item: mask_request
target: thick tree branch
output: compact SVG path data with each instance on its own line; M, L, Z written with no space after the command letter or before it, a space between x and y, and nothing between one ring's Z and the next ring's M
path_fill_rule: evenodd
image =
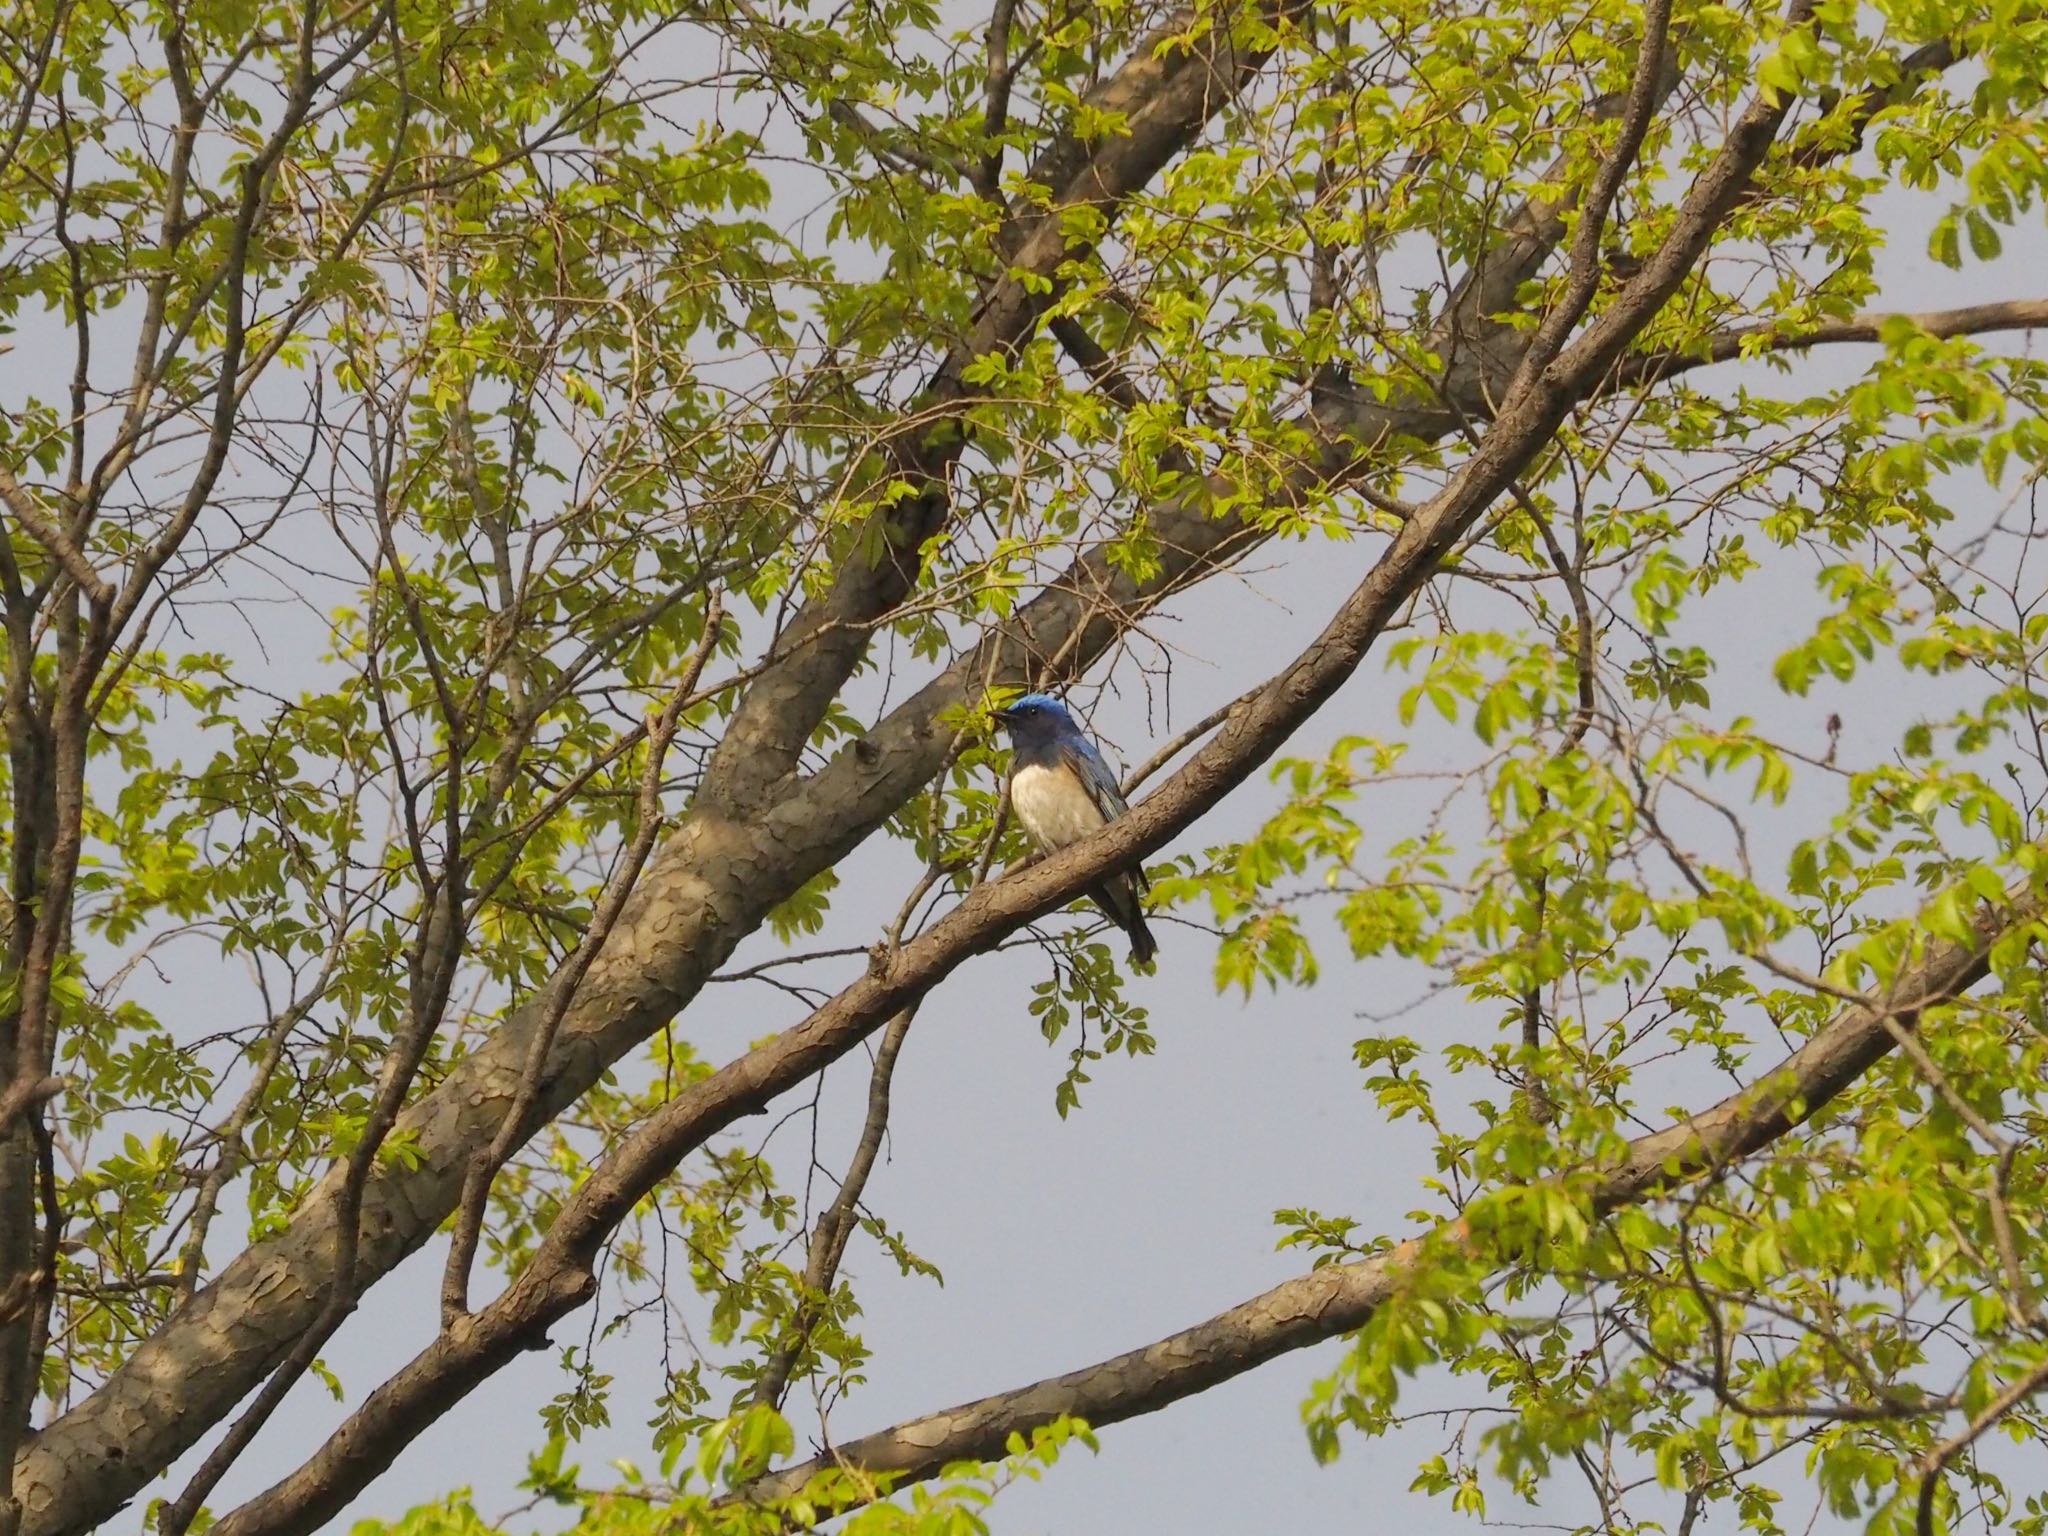
M892 1487L929 1478L950 1462L999 1458L1008 1438L1069 1415L1099 1427L1154 1412L1289 1353L1360 1328L1399 1287L1410 1266L1433 1244L1465 1242L1463 1223L1452 1223L1365 1259L1328 1266L1282 1284L1191 1328L1109 1360L891 1427L757 1479L731 1497L760 1504L794 1495L820 1473L842 1468L858 1474L849 1489L881 1477ZM1612 1165L1584 1169L1564 1182L1588 1190L1591 1206L1602 1213L1647 1200L1686 1181L1729 1168L1807 1122L1894 1048L1893 1025L1915 1026L1922 1011L1955 998L1985 977L1996 938L2048 910L2041 893L2021 884L2001 907L1980 913L1972 946L1937 943L1902 974L1887 996L1849 1007L1755 1083L1691 1117L1632 1141Z
M0 499L20 524L52 557L97 610L104 612L110 607L114 596L113 588L94 570L85 556L73 543L56 518L41 504L40 500L5 467L0 467Z
M985 104L982 131L989 144L975 171L974 184L979 195L992 202L999 196L1003 155L1000 144L996 142L1007 129L1010 97L1015 73L1010 53L1010 32L1014 22L1016 0L995 0L986 36Z

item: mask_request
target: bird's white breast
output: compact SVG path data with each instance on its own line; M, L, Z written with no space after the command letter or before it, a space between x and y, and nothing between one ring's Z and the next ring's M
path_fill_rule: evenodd
M1040 846L1047 849L1059 849L1097 830L1105 820L1089 793L1069 771L1034 765L1018 768L1011 780L1012 805L1025 829Z

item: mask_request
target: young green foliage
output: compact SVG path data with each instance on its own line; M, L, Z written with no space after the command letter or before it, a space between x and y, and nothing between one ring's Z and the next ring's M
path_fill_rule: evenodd
M2027 0L1892 0L1877 6L1330 0L1296 4L772 3L20 0L0 63L0 620L6 880L0 955L0 1536L92 1530L141 1496L160 1530L310 1531L338 1518L407 1444L522 1353L548 1344L555 1385L499 1422L534 1448L524 1489L584 1536L660 1530L987 1531L989 1500L1104 1424L1198 1390L1128 1357L850 1443L873 1358L863 1302L898 1281L937 1306L945 1249L880 1187L895 1053L962 1000L933 986L971 954L1015 948L1030 971L988 1027L1038 1025L1055 1056L1043 1081L967 1085L1086 1114L1092 1077L1143 1073L1190 1000L1134 975L1082 908L988 911L1031 875L985 707L1054 685L1115 745L1180 732L1191 674L1240 699L1160 798L1254 786L1150 869L1163 948L1261 1025L1307 987L1345 998L1365 1114L1422 1152L1387 1169L1427 1232L1410 1246L1339 1209L1279 1213L1320 1283L1377 1285L1355 1306L1223 1314L1202 1387L1332 1331L1351 1341L1304 1407L1314 1454L1397 1431L1418 1492L1485 1520L1571 1505L1584 1529L1803 1528L1812 1513L1928 1536L1968 1518L2048 1533L2048 1510L1989 1446L2048 1440L2041 889L2048 878L2048 602L2040 572L2048 373L2011 334L2042 326L2048 18ZM1200 616L1255 558L1281 583L1339 573L1353 600L1218 646ZM1787 1099L1727 1157L1633 1170L1644 1135L1735 1090ZM258 1470L243 1452L304 1374L345 1400L340 1433ZM430 1344L380 1384L329 1347L375 1300L431 1322ZM1882 1039L1845 1071L1773 1077L1863 1009ZM855 1151L827 1144L824 1071L849 1054L866 1097ZM574 1446L643 1423L653 1472L586 1473ZM495 1532L462 1493L369 1532ZM1363 687L1309 685L1365 604ZM1965 980L1904 1010L1894 1000L1958 953ZM431 1296L389 1278L429 1244L444 1263ZM1920 253L1980 302L1935 310ZM655 1401L622 1385L652 1336L661 1342ZM794 1461L815 1428L845 1464Z

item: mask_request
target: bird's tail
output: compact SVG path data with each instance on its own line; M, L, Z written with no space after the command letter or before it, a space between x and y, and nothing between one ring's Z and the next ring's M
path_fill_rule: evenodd
M1091 898L1101 911L1126 932L1132 943L1131 958L1141 969L1149 969L1157 952L1157 945L1145 921L1140 885L1136 879L1125 877L1090 890Z
M1129 921L1125 926L1132 945L1131 954L1132 963L1141 969L1150 970L1157 952L1157 944L1147 925L1142 910L1134 910Z

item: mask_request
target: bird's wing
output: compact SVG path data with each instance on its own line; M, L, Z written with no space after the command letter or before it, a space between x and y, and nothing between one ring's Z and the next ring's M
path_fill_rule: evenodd
M1061 742L1061 760L1083 784L1107 821L1128 812L1129 807L1119 787L1116 775L1094 745L1085 736L1075 735Z
M1119 786L1117 776L1092 742L1076 732L1061 743L1060 758L1086 789L1107 822L1127 813L1129 806ZM1143 892L1149 886L1141 866L1133 869L1128 877L1134 892Z

